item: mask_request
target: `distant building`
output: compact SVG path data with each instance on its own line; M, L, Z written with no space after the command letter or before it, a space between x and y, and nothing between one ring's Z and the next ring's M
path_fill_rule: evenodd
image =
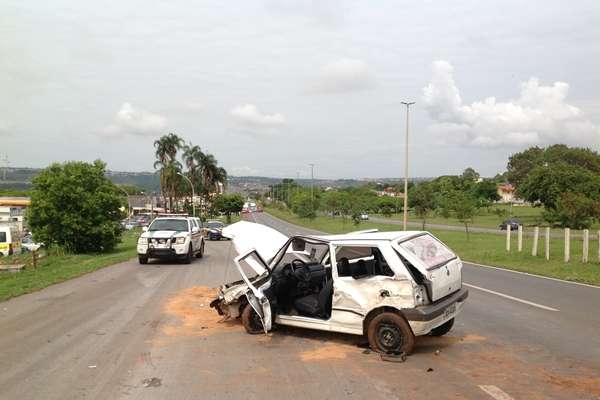
M515 193L515 188L512 184L506 183L504 184L499 184L497 188L497 192L500 197L499 203L512 203L516 201L519 201L515 198L514 191Z
M9 225L16 226L19 231L22 231L24 227L24 215L26 207L30 204L30 199L26 197L0 197L0 225Z
M381 191L377 191L377 196L381 197L386 196L398 198L403 198L404 194L402 192L398 192L394 191L394 189L390 187L386 187Z

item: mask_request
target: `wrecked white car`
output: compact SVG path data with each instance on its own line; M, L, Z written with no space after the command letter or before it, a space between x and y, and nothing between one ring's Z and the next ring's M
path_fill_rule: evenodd
M243 221L224 228L223 235L231 238L239 254L234 260L243 280L223 285L217 298L211 304L220 314L233 318L240 317L248 333L268 332L276 324L366 336L372 349L382 353L411 353L416 335L443 335L450 330L468 295L468 291L461 284L462 261L441 242L428 232L403 231L399 232L359 232L341 235L321 236L297 236L289 238L266 226Z

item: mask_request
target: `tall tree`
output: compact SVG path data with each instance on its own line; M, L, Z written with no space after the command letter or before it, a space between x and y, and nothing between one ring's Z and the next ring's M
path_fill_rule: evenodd
M40 172L32 181L34 188L31 192L31 205L28 210L28 222L36 239L49 245L56 244L76 253L109 251L119 243L122 231L119 222L122 217L121 210L124 197L120 191L105 175L105 164L98 160L92 164L81 162L69 162L62 164L55 163Z
M154 164L154 168L159 170L160 176L161 191L164 197L169 199L169 209L173 210L173 201L177 199L178 191L181 179L178 174L181 173L182 165L177 159L177 153L182 147L184 143L180 137L173 133L169 133L154 141L155 155L157 160Z

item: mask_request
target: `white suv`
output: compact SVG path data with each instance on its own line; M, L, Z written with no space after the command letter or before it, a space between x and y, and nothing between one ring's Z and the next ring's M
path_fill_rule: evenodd
M185 263L191 263L193 255L201 259L204 252L204 241L197 218L185 217L161 217L156 219L147 227L142 228L144 231L138 240L137 249L139 264L146 264L149 258L169 259L176 258L183 259Z

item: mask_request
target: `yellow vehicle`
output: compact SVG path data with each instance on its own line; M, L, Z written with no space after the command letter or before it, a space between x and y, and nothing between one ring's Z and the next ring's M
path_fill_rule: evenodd
M0 256L8 256L13 254L17 254L21 253L21 247L20 236L18 231L16 227L6 226L0 226Z

